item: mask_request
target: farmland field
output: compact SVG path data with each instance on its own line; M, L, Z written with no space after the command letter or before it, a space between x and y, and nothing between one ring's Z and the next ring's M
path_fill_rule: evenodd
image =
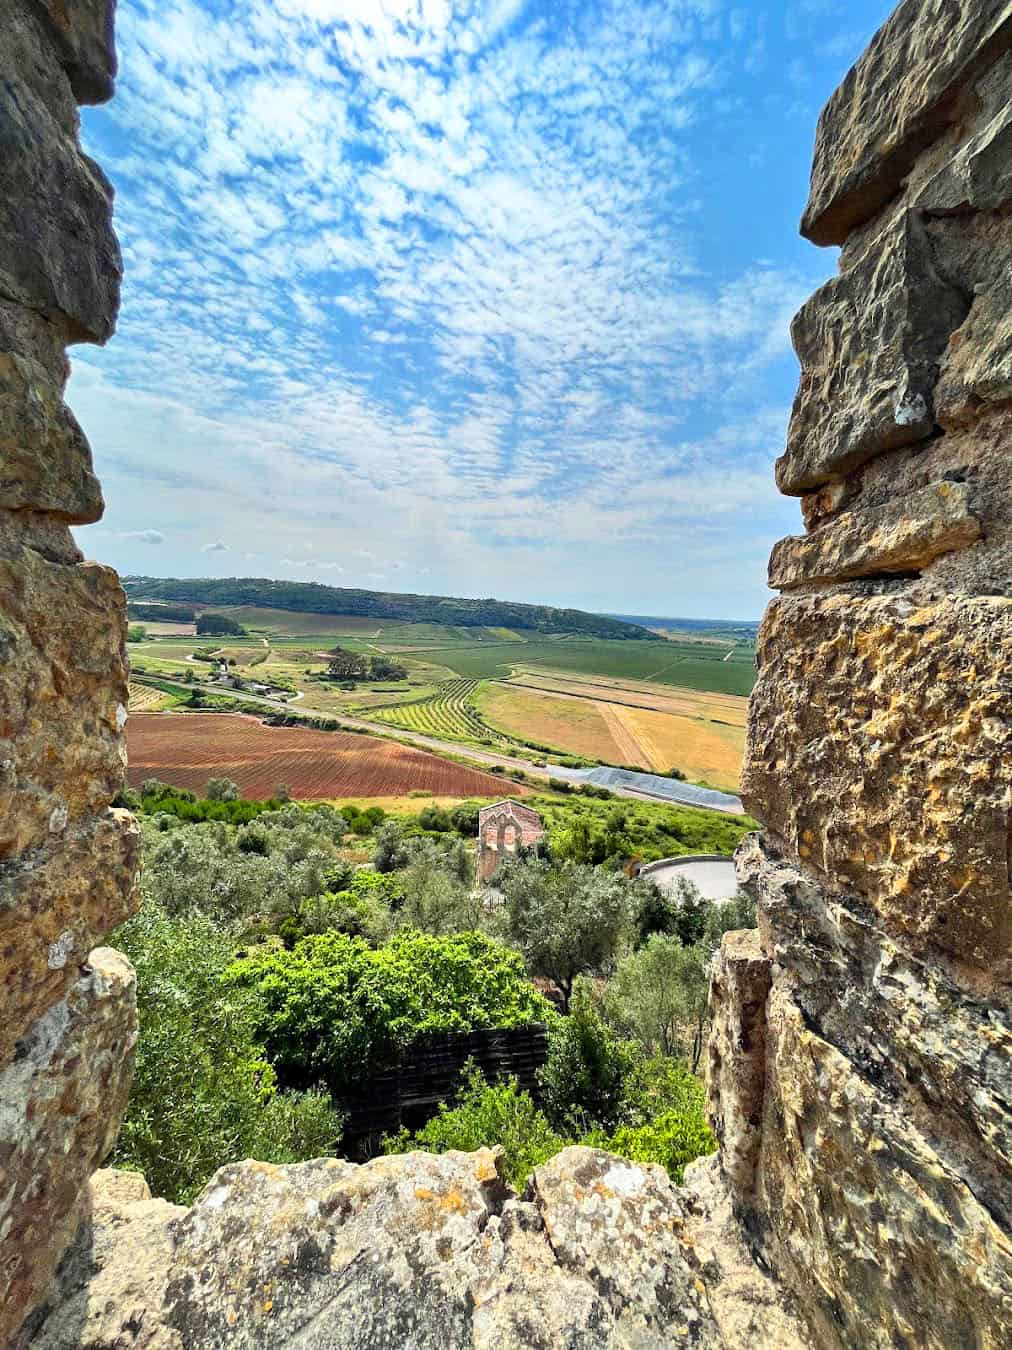
M433 736L459 740L482 740L489 737L489 730L477 713L472 700L479 685L478 680L458 679L443 683L428 696L414 701L399 703L393 706L375 708L369 713L372 719L388 725Z
M615 764L650 767L649 763L639 758L630 758L614 735L607 719L596 704L591 700L552 698L505 684L485 684L477 697L477 706L488 723L509 735L551 745L562 751Z
M348 798L404 796L415 790L443 797L501 797L504 785L501 779L419 750L369 736L295 728L269 728L254 717L234 714L141 714L131 717L127 725L130 785L138 788L145 778L156 777L177 786L201 792L210 777L228 777L237 783L244 797L263 800L273 795L279 784L285 783L295 799ZM510 785L513 795L524 790Z

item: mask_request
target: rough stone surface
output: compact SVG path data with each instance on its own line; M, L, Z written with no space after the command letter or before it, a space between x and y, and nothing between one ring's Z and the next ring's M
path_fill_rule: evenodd
M138 836L128 816L108 809L123 780L126 704L125 605L115 573L83 561L67 525L98 520L103 504L86 439L62 398L69 370L65 349L71 341L104 341L112 330L119 298L120 258L111 223L112 191L101 170L80 150L78 104L108 97L115 68L112 0L0 0L0 1013L0 1344L7 1346L44 1290L79 1219L80 1199L90 1173L112 1144L126 1099L136 1025L131 970L114 952L89 950L132 911Z
M0 648L4 669L0 700L0 858L45 845L74 822L103 810L123 785L125 764L124 728L128 701L124 597L113 570L91 563L70 567L49 562L27 547L12 559L0 558Z
M819 1350L787 1289L758 1263L732 1210L732 1200L718 1157L712 1156L687 1165L679 1197L687 1213L682 1235L696 1257L708 1296L711 1311L726 1350Z
M845 513L811 535L785 538L774 547L769 564L769 585L774 588L793 589L806 584L847 579L883 573L920 572L942 554L967 546L979 539L982 527L969 508L969 490L965 484L945 481L928 485L911 496L864 511Z
M802 223L802 233L817 244L842 244L850 232L876 214L899 189L921 153L960 116L960 94L977 74L1012 46L1012 5L1006 0L903 0L827 104L818 123L810 195Z
M853 896L832 897L796 864L774 857L754 835L737 852L739 879L760 900L761 944L766 960L789 974L790 989L808 1028L817 1030L852 1061L880 1095L914 1125L991 1214L1007 1228L1012 1227L1012 1039L1006 998L969 997L932 965L911 958L900 945L886 937Z
M782 492L801 495L853 469L876 454L926 438L933 429L933 391L940 362L951 334L964 322L970 300L939 271L926 226L918 213L904 212L895 220L880 250L871 250L854 267L827 283L803 307L792 324L792 337L803 371L792 414L785 454L776 462L777 482Z
M39 0L39 4L49 21L61 54L61 63L69 79L76 101L81 104L101 103L112 97L117 66L114 39L115 0Z
M752 698L742 795L747 807L787 849L835 886L852 888L874 908L890 933L902 934L916 952L947 956L982 972L980 977L1000 984L1012 974L1008 863L1008 808L1012 755L1007 679L1000 657L1012 649L1012 603L1000 598L956 598L918 605L898 594L786 597L771 604L763 624L758 654L759 676Z
M758 1183L763 1249L782 1277L797 1291L814 1322L817 1344L890 1349L898 1345L950 1350L955 1346L1002 1347L1012 1320L1012 1242L963 1179L863 1069L811 1028L783 981L771 990L767 1024L767 1087Z
M79 1221L81 1193L94 1169L111 1147L125 1103L131 1075L136 1028L133 969L119 954L104 948L94 951L64 999L52 1005L21 1041L16 1057L0 1074L0 1229L4 1258L0 1273L0 1345L10 1345L25 1316L46 1289L52 1271Z
M139 864L140 830L128 812L110 810L78 829L69 829L46 847L0 863L0 992L5 1014L0 1030L0 1067L10 1061L16 1045L33 1020L64 995L96 941L128 917L134 908L134 879Z
M786 454L777 466L781 489L801 495L807 536L779 543L771 560L771 583L793 592L770 605L761 632L741 796L763 828L738 849L738 878L757 900L760 951L769 973L761 1054L753 1037L734 1038L749 992L733 989L727 952L716 963L709 1096L731 1207L761 1258L795 1294L818 1346L998 1350L1012 1329L1012 875L1012 387L1009 260L1012 248L1012 5L973 0L911 0L899 7L831 101L820 124L806 232L816 241L841 243L840 274L803 309L794 330L803 369ZM889 409L897 388L915 394L918 410L898 429Z
M127 1344L148 1347L395 1347L581 1347L735 1346L723 1338L709 1311L709 1293L690 1245L681 1236L686 1217L678 1193L660 1168L636 1165L595 1150L572 1147L537 1170L523 1198L515 1197L501 1179L496 1152L397 1155L358 1166L334 1159L281 1168L251 1162L222 1168L188 1212L145 1198L139 1187L103 1176L92 1185L92 1207L58 1276L46 1307L29 1323L20 1343L48 1350ZM775 1309L784 1301L769 1280L756 1296ZM719 1284L722 1268L711 1259L709 1278Z
M101 490L93 472L90 447L76 419L63 402L62 389L53 385L41 365L12 352L0 350L0 509L18 510L28 508L50 512L74 524L96 522L104 512Z
M711 1024L706 1053L707 1104L711 1122L720 1146L722 1169L731 1181L736 1197L748 1196L753 1186L760 1142L765 1078L765 1028L766 1002L771 980L770 962L760 949L758 930L725 933L711 970L710 1001Z
M118 306L121 260L111 221L112 188L101 171L78 147L73 96L54 43L43 41L47 27L40 11L17 0L0 0L0 267L0 296L66 322L74 340L105 341L112 333Z

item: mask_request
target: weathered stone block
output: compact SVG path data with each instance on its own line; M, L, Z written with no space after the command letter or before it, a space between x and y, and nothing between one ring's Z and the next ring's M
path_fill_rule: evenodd
M43 1296L59 1259L80 1219L81 1194L90 1175L112 1146L125 1105L131 1078L136 1029L133 968L119 954L103 948L91 953L88 966L63 1000L51 1007L22 1040L16 1059L0 1073L0 1344L10 1346L25 1316Z
M969 488L964 484L944 481L926 486L913 494L864 511L847 512L807 536L786 538L774 546L769 563L769 585L773 588L792 589L802 585L886 573L920 572L940 555L972 544L981 534L980 524L969 509Z
M725 933L711 971L710 996L711 1025L706 1053L707 1106L710 1123L719 1142L721 1165L738 1200L751 1196L760 1144L765 1078L765 1030L766 1002L771 980L771 963L761 950L757 929Z
M909 957L900 945L886 937L852 896L831 894L793 862L772 856L755 834L742 843L736 856L740 881L757 902L763 954L785 977L807 1026L826 1039L851 1061L884 1101L912 1123L999 1223L1012 1232L1012 1037L1004 991L991 998L970 996L948 981L938 967Z
M0 1030L0 1067L9 1061L17 1043L31 1023L62 997L96 943L131 914L135 906L135 878L140 859L140 829L128 812L111 810L79 829L65 831L53 844L12 860L0 861L0 1002L5 1010Z
M936 420L947 430L970 424L987 411L987 406L1012 405L1012 279L1005 268L990 286L982 286L964 323L952 335L942 361L934 396Z
M792 1287L813 1322L817 1345L883 1350L909 1345L930 1350L1004 1346L1012 1312L1012 1242L961 1176L943 1160L919 1130L861 1070L807 1024L785 981L776 981L769 997L767 1027L767 1078L758 1199L764 1255Z
M22 548L14 557L0 557L0 775L0 859L42 846L64 832L69 824L102 812L120 789L124 780L127 683L124 595L113 570L94 564L67 566L47 561L32 549Z
M10 0L0 0L0 148L0 296L65 321L72 340L104 342L114 330L122 263L111 223L113 189L99 168L76 145L76 110L54 48L26 61L21 37L29 21L22 5L11 11ZM57 97L62 86L67 98Z
M851 889L873 906L892 935L900 934L914 952L948 956L998 981L1009 976L1012 923L1008 869L1008 796L1012 771L1012 727L1003 659L1012 648L1012 603L1004 599L955 597L917 604L899 594L784 597L770 605L763 623L758 650L759 677L751 700L741 795L747 807L785 847L837 886Z
M61 61L78 103L87 104L101 103L112 97L117 66L114 38L114 20L116 0L39 0L39 4L47 18L60 51Z
M73 524L93 523L102 517L103 501L100 486L93 472L90 447L76 419L64 403L61 388L52 383L47 372L38 362L0 349L0 508L19 510L27 508L50 512Z
M853 229L876 214L899 189L919 155L958 118L960 91L1012 46L1012 5L1006 0L903 0L826 105L818 123L810 196L802 222L802 233L817 244L841 244Z
M724 1314L731 1334L722 1338L709 1311L703 1274L681 1232L686 1218L677 1191L661 1168L628 1162L597 1150L572 1147L538 1168L521 1200L501 1180L499 1151L388 1156L357 1166L335 1159L278 1168L253 1161L220 1169L189 1212L109 1188L108 1173L92 1187L93 1205L45 1307L28 1324L15 1350L66 1350L69 1335L76 1350L95 1350L133 1338L138 1325L150 1350L218 1345L259 1350L296 1345L312 1350L411 1345L419 1350L553 1350L568 1345L586 1350L666 1350L675 1344L742 1350L751 1343L735 1339L733 1311ZM774 1288L762 1289L780 1325L790 1327Z
M803 369L789 427L786 452L775 465L779 490L796 496L812 491L831 479L840 477L881 452L926 438L934 427L932 396L940 361L951 333L963 322L970 301L938 271L925 225L916 213L906 213L897 218L877 249L821 288L800 310L792 325L792 339Z

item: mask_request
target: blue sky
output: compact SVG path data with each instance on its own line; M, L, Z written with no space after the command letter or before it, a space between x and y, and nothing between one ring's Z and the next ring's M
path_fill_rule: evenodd
M69 399L90 437L109 508L102 523L76 532L85 551L126 571L168 575L264 575L371 588L499 597L624 612L751 618L765 605L765 557L776 538L799 529L798 503L778 498L771 480L798 374L787 331L794 309L835 267L835 254L798 239L817 112L892 6L867 0L723 3L719 0L155 0L125 0L118 12L121 75L113 104L83 111L85 145L113 179L126 272L119 332L106 349L75 347Z

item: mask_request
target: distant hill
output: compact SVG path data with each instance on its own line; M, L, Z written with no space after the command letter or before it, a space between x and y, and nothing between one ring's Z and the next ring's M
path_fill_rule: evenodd
M742 641L754 642L757 638L759 625L758 621L736 621L636 615L620 615L612 614L607 617L649 629L732 638Z
M637 624L576 610L487 599L474 599L390 593L327 586L322 584L249 578L208 579L172 579L137 576L122 578L131 602L170 601L212 606L258 606L304 613L359 616L455 626L523 629L545 634L574 634L618 640L663 640Z

